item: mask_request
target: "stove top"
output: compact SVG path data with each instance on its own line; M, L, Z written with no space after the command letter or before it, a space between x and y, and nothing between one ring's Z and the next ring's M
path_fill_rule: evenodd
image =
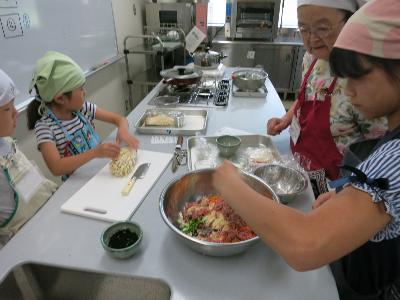
M230 88L230 81L227 79L223 79L218 81L211 79L205 79L199 84L180 87L169 85L163 85L157 95L149 101L148 105L165 106L189 106L212 107L225 106L228 104Z

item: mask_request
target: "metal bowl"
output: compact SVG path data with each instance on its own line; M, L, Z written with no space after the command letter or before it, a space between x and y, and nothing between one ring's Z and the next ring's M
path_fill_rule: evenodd
M307 188L308 180L304 174L296 169L276 164L267 164L259 167L255 169L254 174L260 178L272 188L278 196L281 203L286 204L293 200L296 196L303 192Z
M177 221L179 213L187 202L193 202L204 196L215 194L217 193L212 184L212 175L215 169L204 169L190 172L170 182L164 189L160 197L159 204L160 213L164 221L174 234L188 246L194 250L203 254L214 256L227 256L241 253L260 240L258 236L244 241L232 243L216 243L203 241L185 234L180 230ZM255 191L279 203L279 198L270 187L257 177L251 174L242 172L242 177Z
M268 76L268 74L264 71L260 69L261 70L253 69L246 69L242 70L239 70L232 73L232 81L234 85L242 91L257 91L257 90L265 85L265 81Z

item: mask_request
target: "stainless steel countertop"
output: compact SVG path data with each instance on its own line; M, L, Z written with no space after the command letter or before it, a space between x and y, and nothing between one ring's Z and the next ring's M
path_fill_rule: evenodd
M131 220L141 224L144 234L141 251L129 260L117 260L110 257L103 249L100 243L100 234L109 223L68 214L60 212L61 205L79 189L107 163L107 159L96 159L79 169L59 189L49 201L10 241L0 252L0 278L4 277L15 265L30 262L103 272L154 278L160 278L169 284L172 292L172 299L248 299L311 300L315 299L338 300L336 285L327 266L313 271L300 273L295 271L267 245L261 242L241 255L221 258L204 256L193 251L176 238L163 222L158 209L159 196L166 184L176 176L184 174L188 169L180 167L175 175L169 166L154 185ZM274 116L282 116L285 112L282 104L269 79L266 84L269 91L267 99L231 98L227 108L210 109L207 135L211 135L222 127L227 126L247 131L256 134L265 134L266 120ZM140 141L143 149L172 153L174 144L151 144L152 137L135 133ZM156 92L155 89L127 116L132 127L147 107L147 103ZM289 153L289 135L287 130L280 135L272 138L280 153ZM312 193L310 189L305 194L297 199L292 206L298 209L307 210L311 209ZM115 139L115 130L108 139Z
M303 42L301 38L296 36L278 36L274 41L256 40L234 39L228 39L222 36L217 36L217 37L213 39L212 44L239 44L237 45L244 44L249 44L253 43L259 45L286 45L299 46L303 46Z

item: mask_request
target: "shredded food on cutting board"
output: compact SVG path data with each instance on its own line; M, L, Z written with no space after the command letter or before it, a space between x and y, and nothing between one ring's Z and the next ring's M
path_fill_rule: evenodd
M123 177L131 173L136 163L137 151L127 147L125 147L120 150L119 156L114 159L110 162L110 171L112 175L119 177Z

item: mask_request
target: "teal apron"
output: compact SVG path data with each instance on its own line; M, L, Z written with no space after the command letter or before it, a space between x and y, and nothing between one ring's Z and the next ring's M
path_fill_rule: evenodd
M75 132L73 135L68 132L61 123L51 110L48 110L48 115L60 128L63 132L67 142L63 152L60 154L64 157L66 157L81 154L87 152L87 151L96 147L100 144L100 137L95 131L92 125L80 112L76 112L75 114L80 120L83 124L83 127ZM65 181L69 175L63 175L61 180Z

